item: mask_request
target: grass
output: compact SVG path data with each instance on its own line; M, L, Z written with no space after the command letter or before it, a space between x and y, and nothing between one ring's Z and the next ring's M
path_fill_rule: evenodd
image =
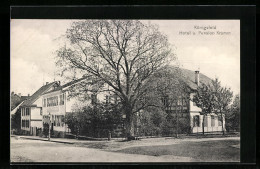
M186 157L190 157L191 158L195 160L193 161L208 162L225 162L223 161L232 162L236 162L240 160L240 149L231 146L239 144L239 140L218 140L216 141L209 141L191 142L185 141L178 144L167 145L153 146L132 147L119 150L117 152L133 154L138 154L155 156L170 155Z

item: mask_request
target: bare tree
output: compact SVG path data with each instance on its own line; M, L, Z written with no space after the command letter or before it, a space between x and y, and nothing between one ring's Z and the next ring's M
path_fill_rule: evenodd
M57 51L57 56L58 58L57 65L62 66L64 72L68 71L79 72L102 82L111 88L107 89L117 95L121 100L126 116L126 128L127 138L131 138L134 134L133 126L133 115L140 110L149 105L147 104L137 104L137 103L147 91L145 85L150 76L160 68L166 65L170 60L175 58L172 54L168 40L166 36L159 32L157 25L143 24L142 22L134 20L89 20L83 21L74 22L71 27L66 31L66 37L70 42Z

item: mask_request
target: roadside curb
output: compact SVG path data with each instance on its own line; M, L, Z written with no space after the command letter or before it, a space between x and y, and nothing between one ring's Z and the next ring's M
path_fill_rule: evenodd
M35 138L23 136L12 136L10 137L15 137L17 139L22 138L22 139L37 140L51 142L61 143L68 144L74 144L74 142L63 141L55 140L51 139L50 141L47 139L39 138Z

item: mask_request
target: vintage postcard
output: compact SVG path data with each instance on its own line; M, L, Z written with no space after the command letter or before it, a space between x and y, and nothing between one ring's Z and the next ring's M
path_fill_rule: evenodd
M82 162L86 163L93 162L201 162L240 162L240 20L135 20L84 19L78 20L60 19L11 19L11 53L10 60L11 70L10 109L11 122L10 155L11 163L22 162L32 163L37 162Z

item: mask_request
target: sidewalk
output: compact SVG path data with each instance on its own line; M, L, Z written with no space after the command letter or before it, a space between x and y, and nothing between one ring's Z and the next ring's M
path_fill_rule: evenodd
M113 150L113 151L131 147L148 146L168 145L181 143L182 142L198 142L209 141L224 140L228 139L229 140L238 140L241 138L237 137L230 137L210 138L168 138L162 137L160 138L147 138L139 140L132 140L134 141L125 142L118 140L110 140L112 141L105 140L101 141L93 140L82 140L63 138L51 138L49 142L63 143L66 144L76 144L80 146L92 148L96 148L106 150ZM33 140L48 141L48 138L44 138L37 136L21 136L11 135L11 137L15 137L17 139L28 139Z
M49 138L45 138L37 136L32 136L16 135L11 135L11 137L15 137L17 139L23 139L38 140L45 141L60 143L71 144L86 142L88 142L88 140L79 140L75 139L61 138L50 138L50 141L47 139ZM93 142L92 140L91 142Z

